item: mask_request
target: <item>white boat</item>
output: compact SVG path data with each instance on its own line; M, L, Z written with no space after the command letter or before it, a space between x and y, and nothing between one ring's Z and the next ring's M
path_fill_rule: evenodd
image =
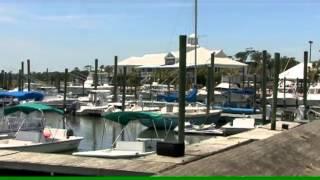
M277 97L277 106L285 106L283 105L290 106L294 106L298 105L301 98L299 97L297 92L296 89L296 84L294 81L290 80L286 80L286 86L284 91L284 82L282 79L279 83ZM268 102L268 103L272 104L273 102L273 95L270 95L272 96L266 98Z
M36 130L28 131L22 130L18 130L14 137L6 139L0 140L0 149L6 149L23 151L42 152L59 152L66 151L78 148L80 142L83 138L82 137L74 136L72 131L67 129L47 128L49 127L44 128L45 124L45 120L44 115L45 112L54 112L59 114L63 114L63 111L54 108L43 104L37 103L24 103L16 106L10 107L4 109L4 114L7 115L18 112L21 112L29 115L33 112L41 112L41 123L43 128ZM28 120L28 118L25 119Z
M149 139L130 141L117 141L122 134L123 134L127 124L132 121L141 118L146 118L152 121L151 117L149 114L130 112L116 112L110 113L104 115L105 119L121 124L123 128L118 136L113 143L112 148L103 149L99 150L92 151L76 152L71 155L80 156L100 157L103 158L134 158L151 154L155 153L156 147L156 142L159 141L159 138L155 139Z
M88 91L94 90L94 79L93 81L94 73L92 72L90 72L86 80L85 80L83 85L81 84L71 84L67 87L67 91L70 92L72 92L73 95L86 95L90 92ZM114 87L106 83L104 83L105 81L103 82L99 82L98 86L97 87L98 90L112 90L113 88ZM102 76L102 73L99 73L98 76L101 76ZM101 77L100 78L98 77L98 79L101 79Z
M156 99L158 95L162 95L165 94L170 91L171 92L175 91L174 90L174 86L173 85L161 84L157 83L159 82L152 82L152 84L143 84L139 93L140 94L140 98L144 100L150 100L150 98L155 100Z
M315 83L311 85L310 85L307 95L307 104L311 106L320 106L320 85L319 83Z
M78 98L80 102L80 107L77 111L76 109L76 115L89 115L100 116L105 112L111 107L109 104L111 101L110 97L111 91L109 90L90 90L89 93L88 97L80 97Z
M222 129L216 128L216 125L214 123L206 125L205 124L199 125L194 125L188 122L186 122L185 125L185 131L184 129L185 134L209 135L223 135L224 133ZM179 130L179 129L177 126L174 130L177 134Z
M115 148L105 149L92 151L78 152L73 153L72 155L79 156L97 157L106 158L132 158L149 155L155 153L154 149L150 149L149 141L118 141Z
M220 128L223 132L224 135L227 135L239 133L245 131L250 130L255 128L255 119L251 118L235 118L233 121L228 123Z

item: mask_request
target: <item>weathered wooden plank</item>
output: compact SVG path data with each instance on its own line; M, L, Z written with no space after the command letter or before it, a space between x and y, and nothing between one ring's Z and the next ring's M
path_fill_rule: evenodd
M291 129L297 127L301 125L301 123L297 122L281 121L276 121L276 129L274 130L281 131L283 130L282 127L283 124L287 124L289 129ZM268 129L270 130L271 128L271 123L264 125L259 127L259 128Z
M128 174L135 175L135 174L139 175L143 174L147 175L154 174L162 170L174 165L174 163L157 162L147 161L128 160L122 159L109 159L97 158L79 157L67 155L53 154L36 153L24 152L14 154L0 157L0 168L5 168L25 170L40 171L62 173L70 174L71 173L89 175L107 175Z
M193 161L199 158L193 155L187 154L185 156L181 157L173 157L163 156L155 154L143 157L142 157L135 160L147 161L158 162L162 162L178 164L183 164L187 163L191 161ZM188 147L187 145L186 149Z
M19 151L5 150L1 150L0 152L0 156L4 156L18 153Z
M268 138L276 134L278 134L282 132L283 131L274 131L262 128L255 128L255 129L245 132L237 134L230 136L230 138L235 138L252 139L259 140Z

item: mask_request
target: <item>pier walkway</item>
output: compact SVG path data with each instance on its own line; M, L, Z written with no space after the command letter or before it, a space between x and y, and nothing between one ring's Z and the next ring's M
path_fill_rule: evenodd
M264 162L265 165L270 165L274 169L280 164L281 158L287 158L282 146L285 146L288 151L291 146L298 146L298 140L305 141L303 145L308 146L308 140L313 137L316 132L320 135L320 122L315 122L295 128L301 123L277 121L277 130L273 131L270 130L270 124L242 133L226 137L215 137L208 139L196 144L186 145L186 156L178 158L160 156L155 154L144 157L133 159L109 159L71 156L72 155L23 152L4 150L0 151L0 169L19 170L41 172L45 172L53 174L92 175L188 175L237 175L241 172L244 174L255 174L259 175L268 174L268 171L262 173L259 171L254 171L255 167L259 168L259 161ZM279 149L280 153L274 164L268 164L276 153L275 149ZM289 129L296 128L288 131L281 129L283 123L289 124ZM295 132L306 133L307 129L311 132L301 137ZM289 139L297 136L301 138L296 141ZM278 147L270 147L272 143L276 143ZM312 153L309 146L307 153ZM320 143L314 147L319 149ZM305 156L299 156L296 158L304 158ZM287 152L290 158L291 153ZM247 171L242 171L243 169L247 169ZM315 141L312 139L311 144Z

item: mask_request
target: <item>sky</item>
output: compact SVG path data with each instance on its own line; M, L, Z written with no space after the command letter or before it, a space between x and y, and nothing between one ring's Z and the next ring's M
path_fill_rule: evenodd
M178 49L178 37L183 34L187 35L194 32L194 0L61 0L0 0L0 69L17 72L20 67L21 61L31 60L31 71L45 71L47 67L51 71L64 71L64 68L71 68L78 67L82 69L85 65L94 64L94 59L99 58L99 64L108 65L113 64L113 59L116 54L121 60L131 56L141 56L147 53L154 53L174 51ZM320 59L320 0L198 0L198 26L199 44L210 49L223 49L227 55L232 55L247 48L252 47L257 50L266 50L272 54L277 51L283 56L295 57L301 61L303 56L303 51L309 50L308 40L314 41L312 48L312 59Z

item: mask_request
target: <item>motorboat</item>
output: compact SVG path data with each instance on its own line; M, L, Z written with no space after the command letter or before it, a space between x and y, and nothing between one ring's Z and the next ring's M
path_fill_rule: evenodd
M61 152L76 149L78 148L80 142L83 138L78 136L74 136L72 130L68 129L62 129L56 128L46 127L46 122L44 114L48 112L56 113L62 115L65 113L60 110L44 104L38 103L24 103L14 106L4 108L4 115L7 116L18 112L26 114L27 118L23 121L29 120L34 113L38 113L41 116L39 125L42 127L37 130L30 130L28 131L19 129L15 134L13 138L9 138L0 140L0 149L6 149L22 151L43 152L49 153L54 152Z

